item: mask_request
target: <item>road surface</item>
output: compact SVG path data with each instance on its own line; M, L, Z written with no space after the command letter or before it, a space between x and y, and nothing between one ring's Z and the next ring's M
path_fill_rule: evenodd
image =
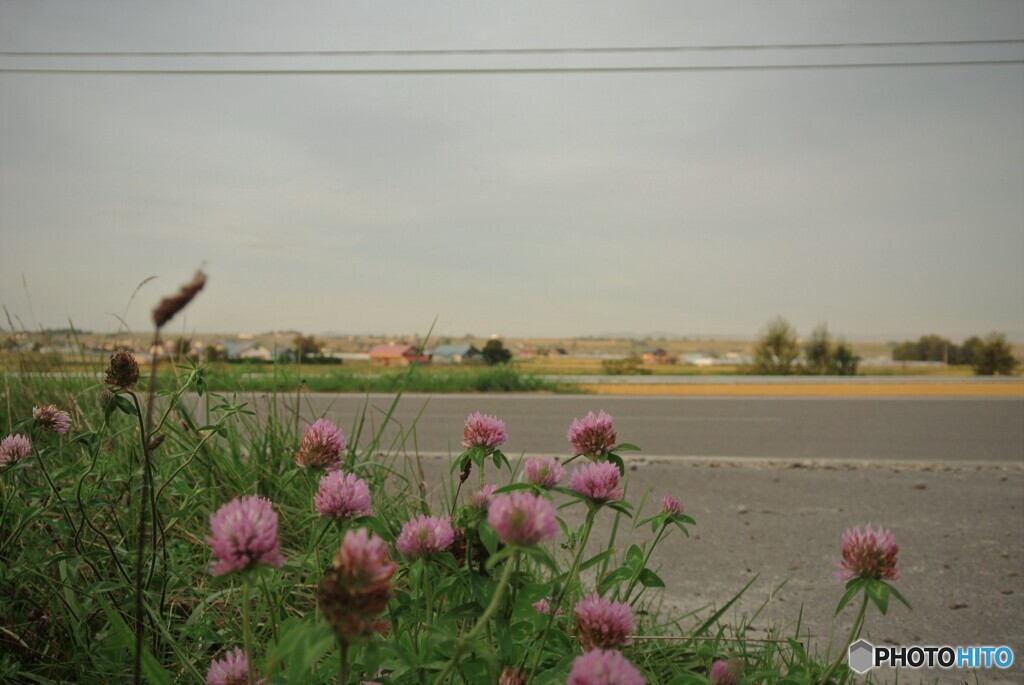
M537 454L568 455L567 429L572 419L603 409L614 417L619 439L639 445L646 457L747 458L786 460L901 461L986 463L1024 461L1024 398L852 398L731 398L629 397L562 395L409 395L404 396L394 415L412 446L413 429L418 450L424 454L458 454L465 416L474 411L498 415L507 425L509 440L504 449L508 455ZM309 393L302 395L300 417L307 422L324 415L337 423L347 434L368 402L368 419L379 424L391 401L392 395L342 395ZM266 410L265 400L255 399L257 408ZM388 431L389 440L398 433Z

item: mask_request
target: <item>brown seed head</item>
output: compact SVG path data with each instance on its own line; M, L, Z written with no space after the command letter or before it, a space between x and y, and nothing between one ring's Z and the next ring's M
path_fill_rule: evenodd
M134 386L139 379L139 367L133 355L127 350L119 347L111 356L106 372L105 382L114 387L127 390Z
M198 292L205 286L206 276L201 270L197 270L190 282L182 286L176 294L163 299L153 311L153 320L158 329L163 327L171 318L188 305Z

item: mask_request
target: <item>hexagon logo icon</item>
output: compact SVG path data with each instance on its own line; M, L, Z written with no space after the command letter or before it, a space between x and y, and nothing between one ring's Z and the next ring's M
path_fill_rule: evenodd
M848 652L848 664L851 670L859 674L863 674L873 668L873 655L874 647L865 640L861 639L850 645Z

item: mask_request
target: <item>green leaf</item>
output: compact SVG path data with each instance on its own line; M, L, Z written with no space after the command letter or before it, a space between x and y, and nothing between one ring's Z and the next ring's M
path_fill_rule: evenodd
M478 531L481 541L489 554L493 554L497 551L499 542L498 537L495 531L486 521L481 521L478 527Z
M648 524L649 523L654 522L653 530L657 530L657 526L664 517L663 514L659 513L636 522L635 527L640 527Z
M648 568L644 568L639 575L639 580L642 585L646 587L664 588L666 583L655 573Z
M606 506L632 519L632 507L628 502L621 500L618 501L610 502Z
M493 554L488 558L485 566L487 570L491 570L498 564L512 555L516 548L508 547Z
M471 452L472 451L468 450L459 455L459 456L453 463L449 472L453 473L457 470L461 470L465 468L465 463L471 459Z
M625 563L636 572L642 568L643 568L643 553L639 546L633 544L627 550L625 558Z
M540 563L550 569L553 574L559 574L560 570L552 557L541 547L531 547L529 548L520 548L522 552L538 561Z
M590 568L608 558L613 554L613 550L608 549L583 562L580 567L581 572Z
M611 450L612 452L627 451L641 451L641 448L633 444L629 443L620 443Z
M113 402L116 404L116 408L126 414L132 416L138 416L138 412L134 404L124 396L119 394L114 396Z
M847 583L845 592L838 604L834 615L838 615L842 610L862 589L863 583L863 579L859 578L853 578Z
M887 612L890 587L883 582L874 579L867 581L866 588L869 597L884 616Z
M283 664L289 682L298 682L309 675L314 665L331 649L335 642L334 635L325 623L307 618L301 619L293 617L286 620L280 627L278 640L268 653L268 670L272 671Z
M613 453L608 453L607 458L608 462L614 464L617 468L621 477L625 477L625 469L623 461L619 456Z
M494 491L494 495L523 490L533 490L535 486L528 483L519 482L517 483L513 483L499 488Z
M503 453L499 450L494 450L496 451L492 454L494 466L500 469L503 464L511 469L511 465L508 460Z
M599 588L599 594L604 594L613 587L620 583L630 579L633 575L634 571L630 568L626 566L622 566L608 574L601 582Z
M884 583L894 597L908 608L912 610L912 607L897 589L891 585Z

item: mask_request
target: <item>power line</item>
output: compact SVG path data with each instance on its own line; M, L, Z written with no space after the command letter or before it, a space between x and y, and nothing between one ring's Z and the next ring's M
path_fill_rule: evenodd
M709 51L804 50L856 48L907 48L1023 44L1024 39L982 39L970 40L807 43L773 44L739 44L667 46L583 47L444 49L355 50L251 51L0 51L0 56L15 57L98 57L109 58L132 57L300 57L407 56L486 55L659 53Z
M327 68L305 69L155 69L143 68L121 69L99 68L0 68L0 73L34 75L152 75L161 76L184 75L237 76L255 75L272 76L302 76L319 75L342 76L424 76L447 75L528 75L590 73L656 73L827 70L978 66L1024 64L1024 59L1004 59L1000 60L975 60L843 63L680 66L630 66L584 67L434 68L414 69L393 68L377 69L335 69Z

